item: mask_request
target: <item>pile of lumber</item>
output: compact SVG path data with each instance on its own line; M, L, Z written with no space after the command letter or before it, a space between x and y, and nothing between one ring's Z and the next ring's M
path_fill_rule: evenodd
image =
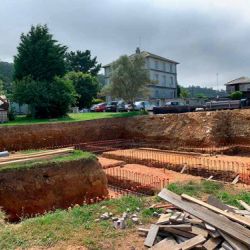
M184 194L180 196L164 188L159 194L159 196L175 208L169 209L165 209L165 212L161 214L156 223L151 225L149 229L141 228L138 229L139 233L145 235L146 237L144 244L146 246L153 250L175 250L198 249L204 249L211 250L215 249L226 250L245 250L250 249L250 209L249 205L242 201L238 201L246 210L241 210L224 204L220 201L212 196L205 202L194 198Z

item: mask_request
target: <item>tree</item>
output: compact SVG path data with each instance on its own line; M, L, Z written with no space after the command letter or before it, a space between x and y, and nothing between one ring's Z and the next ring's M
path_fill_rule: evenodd
M67 47L60 44L55 40L53 38L52 34L50 34L47 25L38 25L36 26L32 26L30 31L26 34L21 34L21 41L18 47L17 46L18 54L14 58L14 70L15 68L14 79L17 80L22 80L24 77L31 76L33 80L44 81L51 81L56 76L63 76L66 70L65 59L65 55Z
M41 81L33 80L30 76L19 81L14 82L13 100L21 104L28 104L30 107L31 113L34 118L53 118L62 116L66 114L69 109L70 105L74 104L76 95L72 82L68 79L64 78L56 77L50 82L46 81Z
M6 94L10 94L12 90L12 83L14 70L14 66L13 63L3 62L0 61L0 80L2 80L3 84L3 89L5 93Z
M241 91L234 91L236 92L232 92L230 95L230 98L234 100L240 100L242 98L243 94Z
M0 95L3 95L4 93L4 89L3 82L0 78Z
M178 83L177 85L177 97L180 97L181 89L181 87Z
M181 98L185 98L184 99L189 97L190 95L190 94L186 89L181 87L180 96Z
M67 53L66 57L67 69L69 71L74 71L79 72L88 73L96 77L101 68L101 64L98 64L97 59L95 56L92 60L90 50L85 50L87 51L79 51Z
M116 61L112 63L111 78L111 82L109 86L108 86L110 94L114 97L120 98L129 103L134 103L138 97L139 98L144 97L148 95L147 86L150 82L148 72L145 68L145 61L143 56L137 54L131 58L126 55L122 56Z
M207 99L207 96L202 93L197 93L196 96L197 98L202 99Z
M76 72L72 71L67 74L66 77L72 81L75 89L78 95L77 99L77 103L80 109L84 108L89 107L92 103L93 98L96 98L98 90L98 83L95 77L90 74L88 74L80 72Z

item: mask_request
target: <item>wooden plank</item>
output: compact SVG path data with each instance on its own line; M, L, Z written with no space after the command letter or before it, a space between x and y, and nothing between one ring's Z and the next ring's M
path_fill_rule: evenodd
M208 180L212 180L213 178L212 174L211 176L206 179Z
M232 182L232 184L236 184L239 180L239 177L241 176L237 175Z
M191 232L196 235L201 235L206 238L208 235L208 231L197 226L192 226L192 228Z
M221 238L212 238L208 239L203 245L203 249L204 248L207 250L213 250L217 248L221 243L223 239Z
M216 230L216 228L215 228L209 224L208 223L204 223L206 229L210 231L215 232Z
M192 226L187 224L179 224L177 225L159 225L160 229L163 228L173 228L185 231L190 231L191 233L192 229Z
M191 249L196 246L200 244L205 242L207 240L201 235L197 235L199 236L196 236L184 242L179 244L175 247L172 249L170 250L186 250Z
M243 201L242 200L238 200L238 201L242 207L243 207L248 211L250 212L250 205L249 205Z
M229 213L211 205L206 203L202 201L185 194L182 194L181 197L187 200L202 206L211 210L215 212L225 216L230 219L239 223L247 226L250 227L250 220L241 216L239 216L235 214Z
M230 245L230 244L225 241L222 243L222 247L227 250L234 250Z
M169 222L169 220L172 215L170 213L168 214L161 214L161 215L156 224L159 225L164 224L168 224Z
M171 223L172 222L176 222L178 218L182 213L180 212L175 212L170 218Z
M180 172L181 174L185 172L183 171L185 171L187 166L185 165L181 170Z
M236 250L246 250L248 249L247 246L246 246L240 242L231 237L225 233L221 231L219 231L219 232L226 241Z
M154 250L158 250L171 249L177 245L177 243L173 237L169 236L169 237L161 241L156 244L151 248L149 249Z
M194 203L186 200L182 200L180 196L166 189L164 189L157 195L160 197L176 206L202 220L207 223L208 223L224 232L237 239L248 246L250 246L250 230L249 230L238 224L228 220L228 219L224 217L219 215L212 211L204 207Z
M226 210L232 212L234 212L234 209L228 206L223 203L218 199L215 197L210 195L207 200L207 203L213 206L219 208L217 209Z
M235 213L240 215L244 215L245 216L246 215L250 215L250 211L244 210L235 210Z
M213 232L209 232L209 235L214 238L217 238L221 236L221 235L218 230L217 230Z
M145 240L144 244L145 246L152 247L153 246L157 235L159 230L159 226L154 224L152 224Z
M188 238L192 238L196 235L191 232L182 230L181 230L171 227L161 227L161 230L163 230L170 233L182 236Z

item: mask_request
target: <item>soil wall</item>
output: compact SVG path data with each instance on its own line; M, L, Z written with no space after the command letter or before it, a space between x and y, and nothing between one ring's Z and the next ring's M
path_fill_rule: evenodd
M0 126L0 151L5 150L15 150L34 149L38 148L60 146L84 142L100 140L105 140L114 139L122 137L123 130L124 124L124 118L113 118L109 119L101 119L88 121L67 123L61 123L39 124L16 126Z
M39 167L35 167L27 169L7 170L0 173L0 205L9 217L9 221L15 221L20 219L20 217L44 213L44 212L58 208L66 208L74 204L82 204L85 200L94 199L92 198L107 196L108 192L107 187L107 178L98 161L94 159L82 159L69 162L46 163L46 164Z
M88 121L68 123L41 124L25 126L0 127L0 150L16 150L60 146L84 142L127 138L128 139L135 138L139 140L159 140L175 144L200 147L198 146L204 146L206 147L216 145L232 144L237 143L250 145L250 109L244 110L221 111L215 112L201 112L177 114L157 115L139 116L127 118L121 118L101 119Z

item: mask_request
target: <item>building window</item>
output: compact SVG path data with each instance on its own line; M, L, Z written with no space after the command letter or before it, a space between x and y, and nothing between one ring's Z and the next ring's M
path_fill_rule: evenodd
M166 65L165 62L162 62L162 69L165 73L166 69Z
M173 73L173 66L174 65L170 64L170 72Z
M172 76L170 78L171 83L170 81L171 86L175 85L174 84L174 80Z
M162 79L163 86L166 86L166 76L164 75L163 74Z
M155 74L155 80L158 84L159 79L159 75L157 74Z
M155 69L158 69L158 61L155 61Z

